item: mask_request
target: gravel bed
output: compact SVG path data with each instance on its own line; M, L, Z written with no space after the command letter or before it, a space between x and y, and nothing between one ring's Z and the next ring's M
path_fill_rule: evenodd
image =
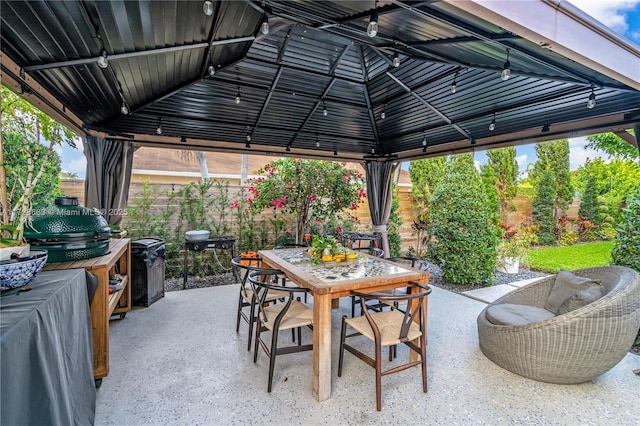
M427 269L430 274L429 283L438 287L446 289L457 293L461 293L470 290L480 288L479 286L466 284L453 284L449 283L444 280L442 270L436 265L431 263L427 263ZM211 276L189 276L186 289L210 287L215 286L232 284L236 282L232 272L219 275ZM507 284L511 282L546 276L547 274L539 272L527 270L521 268L518 274L495 273L495 279L492 285ZM183 277L173 277L165 280L165 292L183 290Z

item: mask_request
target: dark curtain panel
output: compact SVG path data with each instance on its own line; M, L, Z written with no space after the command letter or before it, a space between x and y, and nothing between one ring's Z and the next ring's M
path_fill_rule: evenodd
M87 168L85 182L85 207L96 208L101 211L109 224L117 225L121 222L127 203L131 173L134 148L130 142L126 141L106 139L88 136L84 142L84 151L87 161Z
M398 165L390 161L381 162L371 161L367 161L365 165L368 203L373 224L373 232L378 232L382 234L382 247L385 257L389 257L390 252L388 238L387 228L386 226L390 215L392 200L392 176L395 169Z

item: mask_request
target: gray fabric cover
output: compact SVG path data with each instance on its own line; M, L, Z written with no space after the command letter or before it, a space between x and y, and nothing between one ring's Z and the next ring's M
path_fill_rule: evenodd
M545 309L533 306L514 304L500 304L491 306L487 309L486 314L487 319L492 323L498 325L506 325L510 326L523 325L541 321L555 317L555 314Z
M32 290L18 293L18 289L3 292L0 301L0 369L1 373L0 390L0 425L90 425L94 423L96 396L93 365L92 327L87 292L86 275L83 269L68 270L40 272L28 285Z
M594 302L602 297L606 294L606 290L604 286L600 285L595 285L586 289L579 291L566 299L558 309L558 314L564 314L582 307Z
M373 232L379 232L382 236L382 248L384 251L384 257L389 257L390 253L389 246L387 228L386 226L390 215L392 200L392 175L395 169L399 165L389 161L380 162L376 161L368 161L365 163L367 194L368 201L373 227Z
M596 285L600 285L600 281L585 277L578 276L570 272L562 270L558 273L553 286L546 302L544 308L558 315L560 306L564 303L565 300L580 291Z
M85 188L85 207L98 209L110 225L118 225L122 220L123 214L127 204L133 156L134 148L131 142L119 140L104 139L91 136L87 136L84 142L84 151L87 161Z

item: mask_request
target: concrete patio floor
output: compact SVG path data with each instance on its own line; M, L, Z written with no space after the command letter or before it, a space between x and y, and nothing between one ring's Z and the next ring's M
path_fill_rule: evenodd
M637 425L640 421L640 378L631 371L640 368L640 356L629 354L613 369L591 382L578 385L557 385L538 382L515 375L495 365L482 354L478 346L476 317L486 304L478 300L434 287L429 301L428 350L428 394L422 394L419 369L412 369L382 378L382 412L375 412L374 370L346 352L343 377L337 378L338 345L340 317L350 312L349 300L343 299L333 318L333 378L331 399L320 403L314 399L311 389L312 353L308 352L279 356L276 361L272 394L267 393L268 358L261 352L256 365L246 348L247 326L242 322L240 333L234 332L238 285L230 285L166 293L165 297L147 308L134 308L125 319L111 321L110 342L110 371L98 392L95 424L134 425L319 424L478 424ZM311 332L303 329L303 341L311 342ZM406 360L407 349L399 348L398 357Z

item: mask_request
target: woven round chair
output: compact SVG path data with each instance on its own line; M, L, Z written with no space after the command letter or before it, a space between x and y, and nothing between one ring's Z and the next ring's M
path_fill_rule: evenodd
M547 277L507 294L486 307L477 318L480 348L485 355L496 364L516 374L539 381L561 384L575 384L589 381L608 371L621 361L632 346L640 325L640 277L636 272L628 268L616 266L607 266L575 270L573 274L599 280L606 289L606 294L601 298L583 307L549 319L524 325L514 326L496 325L487 320L486 311L493 305L506 303L528 305L543 308L555 281L555 275Z

